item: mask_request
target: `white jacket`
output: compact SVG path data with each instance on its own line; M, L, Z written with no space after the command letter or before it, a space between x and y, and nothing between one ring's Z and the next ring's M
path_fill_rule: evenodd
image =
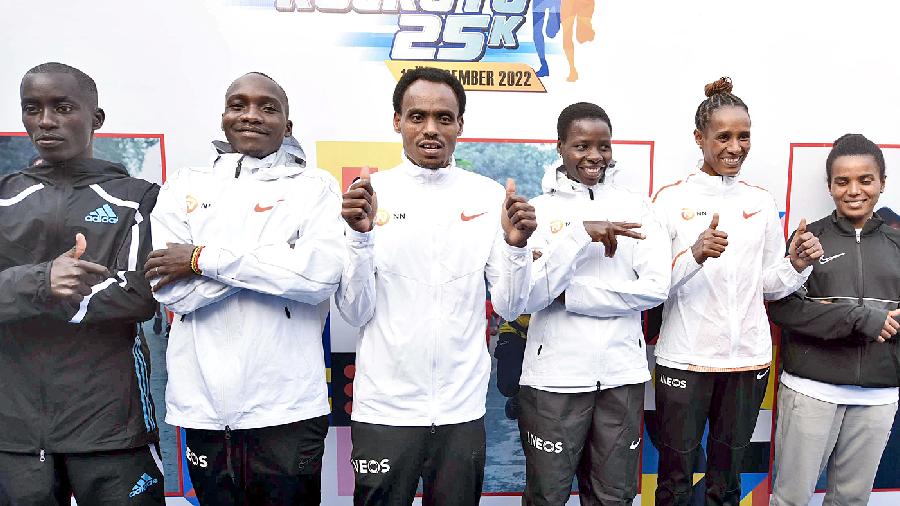
M654 198L654 204L670 235L673 258L672 269L672 289L664 307L662 328L655 351L658 361L670 365L694 365L713 368L736 368L767 364L773 359L770 328L763 301L779 299L793 292L803 284L812 270L811 266L798 274L785 255L784 229L773 197L768 191L733 177L711 176L698 171L675 183L662 187ZM714 213L719 213L719 230L728 233L726 251L718 258L709 258L701 265L695 261L691 249L700 234L709 226Z
M164 248L167 242L205 245L198 262L204 275L173 283L154 293L157 299L177 314L171 329L167 353L166 423L185 427L210 430L255 428L285 424L329 413L329 407L321 336L330 295L336 290L346 256L340 212L341 202L335 179L325 171L305 167L302 151L294 140L262 160L235 153L220 153L210 167L184 168L168 178L151 216L154 248Z
M418 167L407 160L395 169L373 174L371 181L378 198L377 227L366 234L348 231L350 257L335 299L339 311L351 325L362 327L357 348L352 419L361 422L398 426L452 425L477 419L485 415L485 402L491 362L485 343L485 277L490 286L494 310L505 318L513 318L522 312L528 292L531 260L530 249L510 247L504 240L499 215L505 196L504 188L493 180L453 165L435 170Z
M543 252L532 268L532 287L526 312L536 312L531 317L520 384L538 387L601 387L640 383L650 379L641 321L641 311L657 306L666 299L669 287L671 255L664 227L656 220L647 197L609 183L587 187L566 177L564 169L548 169L543 180L545 193L531 200L537 212L538 226L528 245ZM646 239L638 240L620 236L614 257L606 258L603 244L592 242L581 222L589 220L626 221L641 223ZM564 303L554 300L562 293L566 293Z

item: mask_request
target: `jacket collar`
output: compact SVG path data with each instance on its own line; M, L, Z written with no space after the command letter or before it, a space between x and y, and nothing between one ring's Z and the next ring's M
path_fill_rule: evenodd
M608 180L604 176L604 181L596 185L590 186L585 185L568 177L563 166L552 168L547 168L541 182L543 193L556 193L567 196L588 198L591 193L597 193L608 187Z
M837 212L835 209L831 214L831 220L842 235L856 236L855 227L846 218L838 216ZM871 218L865 223L861 231L861 235L868 235L881 226L885 221L875 212Z
M226 165L233 167L240 161L242 172L246 170L256 178L262 180L273 180L302 173L306 167L306 158L305 153L297 140L293 137L287 137L278 150L263 158L256 158L236 152L229 143L222 141L212 141L214 152L210 166L216 167Z
M699 170L689 175L686 180L700 187L702 193L710 195L718 195L732 191L739 182L738 176L731 176L711 175Z
M451 156L448 166L437 169L430 169L421 167L413 163L409 158L405 152L403 152L401 165L398 167L405 174L411 177L417 182L421 184L443 184L450 180L461 169L455 165L455 157Z
M53 163L45 162L26 168L21 172L37 179L51 184L66 183L78 187L99 183L114 179L124 178L130 176L123 165L96 158L87 158Z

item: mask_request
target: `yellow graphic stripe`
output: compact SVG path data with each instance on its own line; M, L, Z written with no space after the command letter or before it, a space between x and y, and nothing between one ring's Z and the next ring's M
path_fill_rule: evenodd
M418 67L433 67L446 70L454 74L460 81L467 91L504 91L545 93L546 89L531 67L522 63L479 62L447 62L425 61L396 61L390 60L385 62L395 79L399 80L402 74Z

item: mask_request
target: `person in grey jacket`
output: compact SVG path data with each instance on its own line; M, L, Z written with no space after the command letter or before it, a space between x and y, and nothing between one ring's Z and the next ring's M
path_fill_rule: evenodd
M824 504L867 505L877 468L888 439L897 408L900 358L897 334L900 324L900 232L888 226L874 210L886 183L885 164L881 148L860 134L848 134L836 140L826 163L826 176L836 211L806 227L819 238L825 251L804 287L788 297L769 304L770 316L785 331L782 340L783 371L778 397L774 463L777 474L771 504L779 506L807 505L820 475L827 465L827 491Z

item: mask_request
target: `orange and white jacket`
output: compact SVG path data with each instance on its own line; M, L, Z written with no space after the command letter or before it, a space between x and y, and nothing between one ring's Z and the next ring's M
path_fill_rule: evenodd
M542 182L545 194L530 200L537 212L538 226L528 245L543 252L532 268L532 287L526 312L532 313L520 384L535 387L592 387L600 388L640 383L650 379L641 321L641 311L660 305L669 293L671 256L665 227L658 222L646 197L611 183L600 184L589 187L567 178L563 170L547 169ZM582 223L591 220L641 222L644 241L619 236L617 250L613 258L606 258L603 244L592 242ZM565 303L556 300L561 293L565 293Z
M771 334L763 300L776 300L791 294L804 283L812 270L811 266L798 274L785 255L785 239L775 200L768 191L733 177L711 176L698 171L675 183L662 187L652 199L658 215L668 228L672 250L672 289L665 303L661 331L655 350L657 362L672 367L692 365L706 368L725 369L766 365L772 360ZM714 212L719 214L718 230L728 233L728 246L720 258L709 258L701 265L695 261L691 249L700 234L709 227Z
M398 426L421 426L455 424L483 417L491 362L485 343L485 278L490 288L494 310L507 320L516 318L524 307L530 280L531 250L509 246L504 240L499 216L506 193L501 185L487 178L452 165L436 170L421 168L407 161L394 169L373 174L370 180L379 200L375 229L365 234L347 230L349 259L334 301L348 324L361 327L357 351L352 420L362 422Z

